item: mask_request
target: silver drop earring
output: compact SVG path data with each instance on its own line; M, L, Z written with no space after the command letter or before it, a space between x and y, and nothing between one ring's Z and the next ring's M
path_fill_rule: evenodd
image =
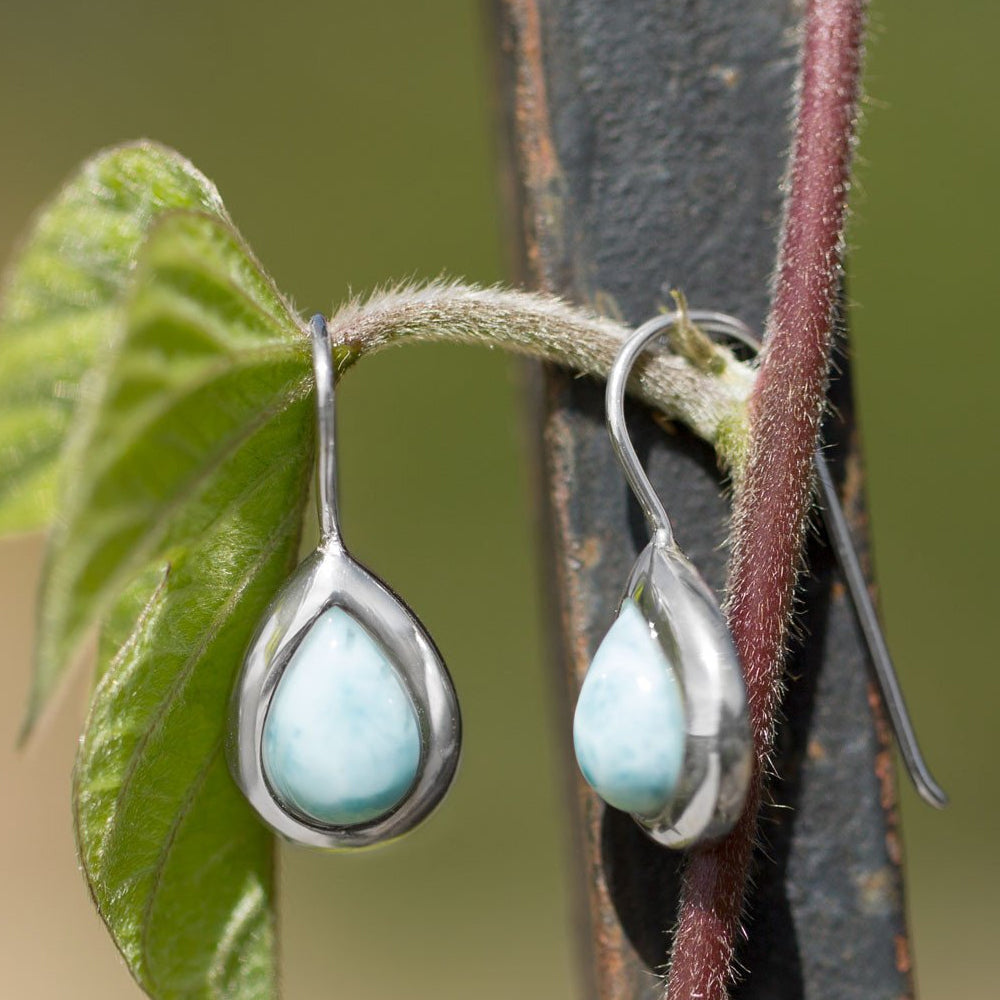
M303 845L339 849L365 848L403 835L424 819L442 799L454 776L460 754L461 722L455 691L442 658L417 617L389 587L351 557L342 541L337 512L334 382L332 354L326 321L319 315L310 322L315 376L318 429L318 502L321 532L318 548L301 563L273 600L250 642L233 696L227 751L232 776L262 820L281 836Z
M608 380L606 402L608 428L617 455L652 530L652 538L631 569L616 620L599 647L582 686L574 721L574 742L578 763L588 783L610 804L630 813L651 838L669 847L683 848L724 836L740 817L749 781L752 750L742 672L722 614L709 588L675 544L669 520L632 447L624 420L625 385L633 364L654 337L686 320L708 333L724 335L759 353L760 341L742 321L718 312L667 313L642 325L624 342ZM941 809L948 801L923 758L850 532L821 449L814 455L823 521L845 580L905 766L918 793L929 804Z
M752 746L742 671L723 614L711 590L677 546L667 514L643 470L628 435L624 414L625 385L635 361L653 339L682 321L681 313L673 312L651 319L626 339L612 367L606 389L606 418L613 446L651 530L651 540L639 556L628 577L615 622L599 646L583 684L574 715L574 747L583 777L607 803L630 813L651 838L668 847L681 848L722 836L732 828L742 811L752 768ZM690 312L687 317L701 325L726 326L731 319L715 313Z

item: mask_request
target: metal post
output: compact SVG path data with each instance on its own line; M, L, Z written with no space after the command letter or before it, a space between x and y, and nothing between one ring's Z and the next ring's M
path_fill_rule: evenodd
M781 208L779 188L789 145L799 6L786 0L615 0L500 0L498 26L515 204L519 213L522 274L527 282L577 301L615 309L632 325L647 319L680 287L693 307L724 310L760 329L766 311ZM791 657L772 806L765 807L754 889L749 899L740 997L764 1000L901 998L912 993L902 895L901 854L888 735L855 619L828 548L814 540L801 597L801 640ZM603 429L602 386L547 369L539 384L553 594L566 681L566 717L597 644L608 626L628 569L646 533ZM680 858L648 841L628 817L605 808L574 773L580 876L588 906L585 979L600 1000L649 1000L660 995L675 914ZM682 548L720 592L724 582L727 503L712 452L681 428L665 430L636 408L629 420L641 456L669 512ZM852 423L849 366L843 357L833 392L837 418L826 430L832 464L855 535L864 533L861 465Z

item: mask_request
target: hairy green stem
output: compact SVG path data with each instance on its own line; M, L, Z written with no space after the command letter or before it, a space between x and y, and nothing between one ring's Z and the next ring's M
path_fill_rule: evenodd
M353 300L338 311L329 322L340 374L361 357L394 344L413 341L480 344L559 364L582 374L605 378L629 329L614 321L572 306L555 297L494 287L484 288L449 282L437 282L421 286L404 286L377 292L365 300ZM672 419L680 420L713 446L723 466L737 479L741 474L745 452L747 400L754 386L755 369L737 360L727 349L697 338L698 356L653 351L636 368L629 386L634 395ZM715 364L705 365L704 351L714 352Z

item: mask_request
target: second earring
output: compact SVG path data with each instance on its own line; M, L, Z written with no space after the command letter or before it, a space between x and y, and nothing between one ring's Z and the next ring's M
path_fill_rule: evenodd
M598 648L582 686L574 718L574 744L578 763L585 779L607 803L629 813L652 838L668 847L683 848L722 836L734 825L742 810L751 771L752 749L742 671L724 618L712 592L676 544L667 514L641 467L625 426L624 401L626 382L636 360L654 338L685 319L680 313L667 313L638 328L624 343L608 379L606 401L608 428L615 450L653 533L630 572L615 622ZM688 317L706 329L726 329L739 322L721 314L691 312Z

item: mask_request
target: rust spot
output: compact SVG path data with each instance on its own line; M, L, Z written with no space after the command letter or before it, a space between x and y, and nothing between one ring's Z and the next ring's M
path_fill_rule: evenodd
M517 69L515 101L516 132L518 136L523 182L530 195L528 230L534 238L528 238L527 253L531 270L540 284L552 291L551 282L546 281L542 250L539 241L544 238L551 240L561 240L562 172L553 142L542 54L541 20L537 3L532 0L507 0L507 9L515 34L515 60Z
M902 848L900 839L895 829L890 829L886 834L885 838L887 854L893 865L900 867L902 863Z
M543 66L540 16L537 4L531 0L509 0L509 6L518 29L518 50L520 69L518 84L518 122L520 133L531 138L523 147L529 175L535 182L553 177L559 173L559 166L551 136L551 128Z
M867 689L867 700L872 716L878 742L880 747L887 750L891 745L891 735L887 717L880 693L873 683L869 683Z
M739 69L732 66L725 66L716 64L709 67L708 71L709 75L721 81L727 88L732 89L739 83L741 76Z
M891 748L891 734L881 697L873 684L868 685L868 700L878 744L880 749L875 758L875 774L880 786L880 803L885 815L886 831L885 842L887 855L891 864L898 868L902 867L903 853L899 824L895 770Z
M586 569L592 569L600 562L602 554L602 549L600 539L592 535L577 546L576 556L581 566Z
M807 746L807 755L810 760L815 761L822 761L827 759L828 755L826 750L818 740L812 739Z
M895 792L893 785L892 762L890 752L884 749L875 756L875 772L880 784L880 803L883 810L888 812L894 804Z
M903 935L895 935L894 938L896 960L896 967L901 974L907 975L911 972L912 964L908 939Z
M867 690L867 698L872 717L878 744L880 749L875 758L875 774L880 786L880 804L886 815L886 822L890 829L894 828L898 821L896 814L897 798L894 766L891 748L891 736L888 722L880 695L875 686L870 683Z

